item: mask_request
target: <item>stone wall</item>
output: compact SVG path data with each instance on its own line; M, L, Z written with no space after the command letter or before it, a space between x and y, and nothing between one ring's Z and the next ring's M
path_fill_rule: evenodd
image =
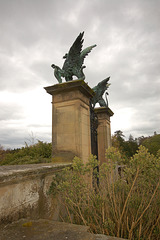
M0 223L11 222L19 219L28 217L33 219L40 218L46 218L50 219L59 220L59 212L60 208L58 199L52 197L47 194L54 175L57 171L61 171L65 166L69 166L71 164L30 164L32 165L6 166L0 166Z

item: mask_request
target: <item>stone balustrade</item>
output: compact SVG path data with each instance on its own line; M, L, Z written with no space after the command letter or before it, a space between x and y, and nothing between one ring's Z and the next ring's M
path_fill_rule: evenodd
M47 194L54 175L57 171L61 171L65 166L70 166L70 164L34 164L26 165L4 166L0 166L0 223L11 222L23 218L29 217L34 219L39 218L46 218L50 219L58 220L59 214L59 200L55 199Z

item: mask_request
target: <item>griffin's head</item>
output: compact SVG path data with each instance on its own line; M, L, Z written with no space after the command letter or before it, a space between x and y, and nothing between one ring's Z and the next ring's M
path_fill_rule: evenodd
M52 64L51 66L54 70L56 67L56 65Z
M108 83L106 85L106 89L108 89L108 87L112 84Z
M66 59L68 55L67 52L63 57L63 59Z

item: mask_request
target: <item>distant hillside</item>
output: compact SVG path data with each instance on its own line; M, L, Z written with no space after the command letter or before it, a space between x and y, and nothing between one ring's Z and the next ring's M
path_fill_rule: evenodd
M142 141L142 145L146 147L149 151L151 153L155 155L156 156L158 151L160 148L160 134L156 134L152 136L147 138L146 139Z

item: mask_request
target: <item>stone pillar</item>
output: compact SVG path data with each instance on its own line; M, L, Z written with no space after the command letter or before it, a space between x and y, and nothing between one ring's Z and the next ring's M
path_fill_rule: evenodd
M74 156L78 156L85 162L87 161L89 156L91 153L90 125L90 107L89 103L94 93L90 87L82 80L75 80L47 87L44 88L48 93L52 95L52 143L53 157L53 161L60 162L70 162Z
M114 113L112 112L110 108L105 107L101 107L99 108L95 108L95 110L94 110L97 115L98 119L97 137L98 147L98 159L102 164L105 160L105 153L106 149L110 147L111 145L111 132L110 121L110 117L113 116Z

